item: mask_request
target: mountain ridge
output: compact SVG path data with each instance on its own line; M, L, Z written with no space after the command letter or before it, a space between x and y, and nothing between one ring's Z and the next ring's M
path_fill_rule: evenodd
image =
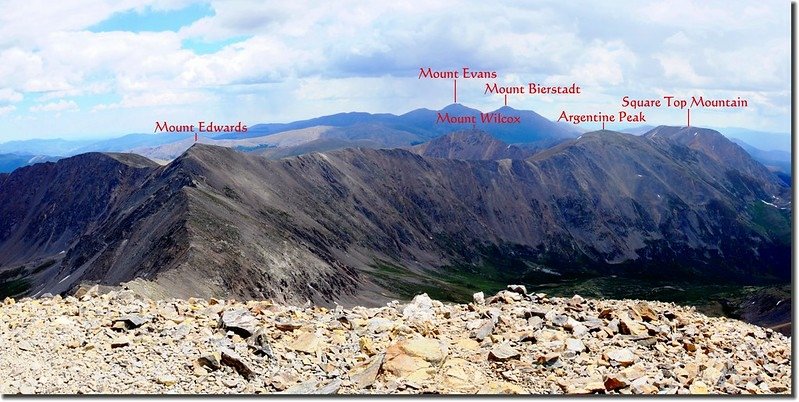
M62 293L86 280L111 285L143 278L151 284L151 292L173 292L175 296L272 297L286 302L345 303L380 302L414 286L434 286L464 295L468 288L453 283L455 277L477 269L498 281L510 276L529 281L589 275L683 275L687 277L750 282L784 280L789 273L789 217L790 193L773 182L755 178L725 165L705 153L674 141L604 131L588 133L522 160L455 160L423 157L405 150L347 149L275 160L199 143L167 165L159 166L134 156L87 156L66 159L46 167L25 168L9 176L0 187L8 199L19 199L26 187L20 184L29 172L59 168L70 179L42 181L40 191L60 192L59 183L70 183L70 192L80 194L97 185L85 175L104 177L102 169L118 171L120 186L95 194L109 206L82 217L85 225L70 227L72 236L53 243L47 234L25 236L53 207L68 220L71 203L33 204L26 222L8 219L0 237L0 250L28 250L30 254L6 254L3 270L20 264L31 279L31 294ZM0 204L0 214L14 214L14 203ZM35 266L50 258L55 262L37 272Z
M454 132L431 140L425 143L408 148L413 152L423 156L450 159L479 160L520 159L525 159L532 155L534 151L507 144L497 139L486 131L475 129L467 129Z

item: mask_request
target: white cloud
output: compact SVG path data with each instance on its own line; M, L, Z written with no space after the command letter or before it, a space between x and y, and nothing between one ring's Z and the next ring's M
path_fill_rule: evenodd
M663 54L657 54L653 57L658 60L664 72L666 78L672 79L674 83L681 86L697 86L707 83L707 79L698 75L692 65L692 61L676 53L667 53Z
M45 46L50 44L48 35L54 32L79 31L107 19L115 13L131 10L142 11L148 7L154 10L172 10L180 8L192 1L180 0L81 0L60 1L40 0L5 0L0 3L0 46L24 46L31 44L38 46Z
M0 91L0 104L7 103L13 103L20 102L24 97L21 93L14 90L10 88L2 88Z
M571 77L573 81L600 87L608 87L621 85L634 68L638 58L622 41L614 41L609 43L594 42L582 51L581 64L571 70Z
M17 109L16 108L14 105L8 105L6 106L0 106L0 115L4 115L12 112Z
M33 79L42 75L43 71L42 66L43 63L41 57L28 50L17 47L13 47L0 50L0 86L29 91L28 82Z
M44 92L38 97L38 101L43 102L55 99L60 99L66 97L73 97L85 95L95 95L108 93L112 91L112 87L109 81L102 81L98 82L88 82L81 86L76 88L74 87L67 89Z
M384 3L348 1L319 3L310 1L266 2L210 1L215 14L174 32L90 32L86 29L120 11L149 9L172 10L181 8L191 0L77 0L68 2L0 1L0 105L32 100L42 105L21 108L15 114L58 107L76 110L79 106L69 98L78 97L84 113L64 114L77 133L95 129L97 119L115 117L135 126L136 119L152 122L154 115L202 110L232 118L258 122L312 117L329 112L357 110L400 113L419 107L440 107L451 100L449 84L414 80L419 67L497 70L500 82L567 84L577 82L587 92L579 97L514 97L512 105L532 109L561 107L616 108L621 95L649 96L658 88L684 93L690 90L757 92L762 128L785 130L790 117L784 92L790 85L789 20L788 5L739 1L611 1L599 3L544 1L533 7L523 4L504 4L416 1ZM248 38L209 54L197 54L181 47L185 39L220 41L240 36ZM459 99L474 106L492 106L499 98L484 96L478 85L463 84ZM10 128L10 122L0 122L0 133ZM45 133L48 124L31 124Z
M686 30L707 32L732 30L736 27L746 28L754 26L767 25L772 22L788 22L789 14L789 2L764 2L754 3L750 1L742 0L651 0L644 2L630 2L633 18L639 18L653 23ZM782 17L776 21L774 17Z
M315 55L301 49L290 47L280 41L267 37L255 37L246 41L227 46L219 52L211 54L191 57L183 66L178 78L181 84L187 87L196 87L226 85L232 84L274 82L283 80L301 73L317 63L322 63L321 55Z
M185 92L178 92L164 91L155 93L151 92L143 92L125 95L120 102L108 104L101 104L94 107L92 111L99 111L122 108L142 108L160 106L166 106L200 104L217 98L212 94L204 93L199 91Z
M693 41L686 35L684 31L680 31L670 36L664 40L664 44L668 46L684 47L693 44Z
M58 101L49 103L42 105L35 105L30 107L30 111L35 112L50 112L73 111L78 111L79 107L75 101L69 100L60 100Z

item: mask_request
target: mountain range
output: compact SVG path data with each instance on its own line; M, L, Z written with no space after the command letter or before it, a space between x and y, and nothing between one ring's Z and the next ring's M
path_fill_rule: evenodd
M532 283L611 275L633 278L669 278L739 284L780 283L790 280L791 188L737 146L713 130L659 126L640 136L608 131L591 132L536 151L512 146L480 130L466 130L402 149L350 148L272 160L251 152L198 143L163 166L139 155L93 152L21 168L0 176L0 285L6 294L63 293L85 282L128 286L153 296L269 298L290 302L378 304L422 289L455 298L484 283Z
M229 147L245 152L255 153L273 159L354 147L379 149L384 148L408 147L426 142L457 130L476 129L489 131L494 138L527 150L539 150L578 136L587 131L573 124L553 123L532 111L503 107L493 112L484 113L460 104L451 104L440 110L419 109L400 115L356 112L342 113L289 123L254 124L246 133L226 133L208 136L200 135L199 142L214 145ZM31 140L0 143L0 172L10 172L19 167L40 161L50 161L87 152L125 152L139 154L164 164L178 157L196 142L190 134L129 134L121 137L99 140ZM728 128L720 131L740 145L756 160L778 174L786 182L790 181L790 136L786 134L767 133L738 128ZM519 124L483 124L478 117L492 113L521 117ZM437 122L439 114L455 116L477 116L476 124L453 124ZM640 135L652 130L654 125L625 128L621 132ZM774 147L788 151L775 151Z

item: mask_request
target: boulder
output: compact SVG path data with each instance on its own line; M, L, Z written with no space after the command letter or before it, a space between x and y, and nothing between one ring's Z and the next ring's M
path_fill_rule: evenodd
M251 336L257 329L259 322L247 309L241 308L236 309L231 309L223 311L221 318L221 323L224 328L230 330L244 338Z
M488 359L492 361L505 361L513 359L518 359L520 356L520 352L512 347L507 343L502 343L497 345L492 348L488 355Z
M635 359L635 355L628 349L625 348L621 349L614 349L606 353L607 359L609 362L618 364L622 366L628 366L634 363Z

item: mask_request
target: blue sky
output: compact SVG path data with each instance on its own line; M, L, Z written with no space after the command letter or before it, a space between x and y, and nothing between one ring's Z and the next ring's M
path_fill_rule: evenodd
M497 71L499 85L525 85L532 81L548 85L581 85L581 96L510 96L509 106L532 110L554 120L564 109L570 113L618 112L621 97L654 98L666 95L749 99L750 108L692 112L692 124L707 126L739 126L765 131L790 131L790 17L788 1L753 2L747 1L546 1L493 3L452 1L364 2L134 0L49 2L44 0L0 1L0 131L0 142L17 139L101 137L136 132L151 132L155 121L190 123L202 120L234 123L284 122L347 111L403 113L419 107L440 108L452 102L452 82L417 80L419 67ZM485 81L460 81L458 101L487 111L503 106L503 97L483 94ZM684 124L685 111L647 110L648 124Z
M148 7L141 9L131 9L114 13L109 17L87 28L91 32L109 32L116 31L141 32L149 31L153 32L170 31L176 31L204 17L210 17L215 14L209 3L194 3L178 9L155 9Z

